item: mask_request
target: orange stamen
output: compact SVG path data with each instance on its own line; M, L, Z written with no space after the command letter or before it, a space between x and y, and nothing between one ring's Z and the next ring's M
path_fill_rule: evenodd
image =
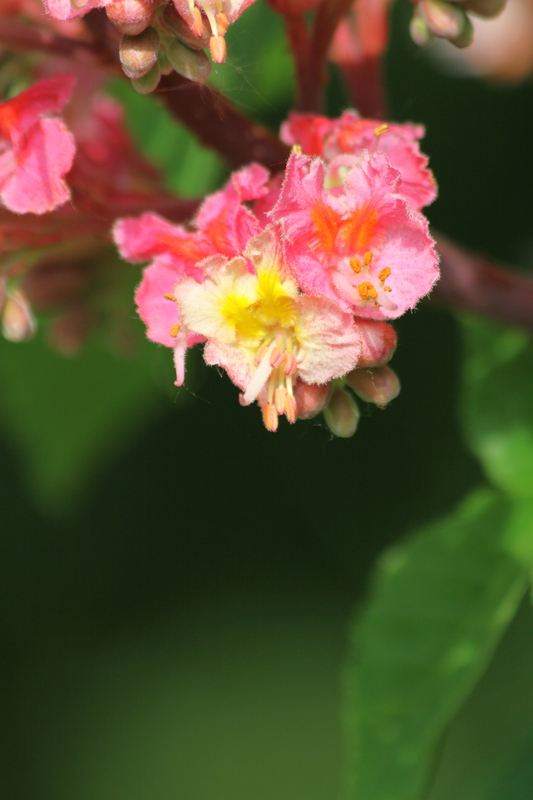
M170 336L174 338L177 337L180 331L181 327L179 323L174 323L170 329Z
M173 294L169 293L165 293L163 296L165 300L166 299L171 301L175 301L175 298Z
M353 272L356 274L360 273L363 269L363 266L361 262L358 258L354 256L354 257L350 258L349 263L350 266Z
M376 300L377 296L377 292L371 282L363 282L357 287L360 298L364 301L371 300Z
M389 276L391 273L391 269L387 267L386 267L382 269L378 275L378 278L380 282L384 282Z
M191 9L191 13L193 18L193 30L195 34L200 38L203 34L203 23L202 16L200 10L196 5Z
M216 36L211 36L209 45L210 51L212 57L214 62L219 64L224 62L226 55L227 51L225 39L224 40L223 36L218 35Z
M227 16L222 10L217 16L218 28L218 32L219 36L224 36L228 28L229 24Z
M371 265L373 260L373 256L372 252L368 251L364 253L363 260L364 266L368 267L369 266Z
M268 402L263 406L262 411L263 421L266 428L271 431L274 432L278 429L278 415L276 410L272 403Z

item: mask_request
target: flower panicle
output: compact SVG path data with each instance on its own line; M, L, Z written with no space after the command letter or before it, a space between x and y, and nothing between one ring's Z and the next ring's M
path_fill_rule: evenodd
M186 350L203 341L205 363L222 367L239 390L239 401L244 407L258 402L266 429L276 431L283 415L290 424L322 414L332 433L345 438L355 433L360 414L355 397L383 408L400 392L399 380L388 364L396 346L396 334L390 323L430 291L438 276L438 260L421 207L434 199L437 186L417 143L424 131L416 125L383 125L375 120L363 120L354 112L346 112L339 121L294 114L282 129L282 136L294 147L281 181L255 163L234 173L222 190L206 198L190 226L176 225L153 213L117 221L113 231L121 256L130 261L149 262L136 293L137 306L151 340L174 350L177 386L184 382Z

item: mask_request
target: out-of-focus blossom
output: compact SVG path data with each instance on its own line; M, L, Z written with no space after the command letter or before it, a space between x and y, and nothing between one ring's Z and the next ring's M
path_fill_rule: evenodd
M342 19L335 32L330 50L330 57L332 61L340 65L356 64L366 59L373 59L378 58L385 52L389 38L389 28L388 17L391 0L355 0L346 16Z
M416 208L420 209L434 200L437 194L436 182L428 166L428 159L420 150L418 143L424 136L425 131L423 126L410 124L384 124L377 120L361 118L357 112L348 109L339 119L334 120L310 114L291 113L281 129L281 137L288 145L298 145L306 156L321 156L327 163L340 154L360 154L367 150L371 152L378 150L385 153L391 165L401 173L401 182L397 190L402 195Z
M415 43L421 46L425 46L431 42L434 37L446 39L459 48L465 48L472 44L473 36L473 22L470 14L489 19L499 15L504 7L506 0L417 0L410 26L411 37Z
M71 168L75 151L74 138L62 120L56 116L69 101L75 80L69 75L62 75L55 78L39 82L13 99L0 105L0 198L8 209L17 213L27 213L42 214L52 210L69 199L70 194L63 177Z
M100 8L105 6L112 0L42 0L46 10L53 18L62 21L70 20L84 15L95 8Z

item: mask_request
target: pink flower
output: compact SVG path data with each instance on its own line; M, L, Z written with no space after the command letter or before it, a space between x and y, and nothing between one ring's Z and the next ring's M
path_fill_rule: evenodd
M69 199L70 193L62 177L71 169L75 151L75 145L73 137L63 122L54 115L61 111L70 98L74 83L72 76L62 75L55 78L42 81L9 101L0 105L0 197L7 208L17 213L29 213L42 214L55 208Z
M218 255L205 260L202 265L208 279L201 283L185 278L175 287L174 292L183 322L188 330L208 338L203 356L208 364L222 366L242 392L241 403L247 405L258 399L262 408L264 423L269 430L277 430L279 415L285 414L291 423L297 418L297 405L294 395L294 387L297 379L309 384L324 384L347 373L357 365L362 349L361 336L351 316L326 297L312 297L300 293L284 262L278 229L271 226L249 242L243 254L230 260ZM249 268L249 261L253 264L253 273Z
M202 14L206 17L211 31L210 50L213 60L217 63L222 63L226 56L226 45L224 36L229 24L233 23L255 0L174 0L174 4L177 11L187 23L194 34L201 38L204 32L204 24Z
M340 156L332 161L329 171L322 160L294 154L290 157L279 201L271 213L271 218L281 224L285 241L285 258L292 274L306 293L327 296L347 309L352 308L358 316L379 320L396 318L415 305L420 298L429 292L438 276L438 260L425 218L410 206L397 191L400 180L400 173L391 166L383 153L377 152L371 155L367 153L360 156ZM341 174L345 180L339 187L335 181ZM326 188L332 174L334 179L332 188Z
M146 269L135 296L139 314L147 326L147 337L153 341L173 348L177 372L176 385L182 385L184 378L184 358L186 348L204 340L202 336L184 331L173 293L177 284L188 277L200 284L205 278L203 263L208 256L218 254L231 257L241 253L250 239L261 230L254 214L242 203L263 196L266 192L267 171L258 165L252 165L234 174L224 189L207 198L199 210L195 222L195 230L172 224L156 214L147 213L138 218L128 218L117 221L114 227L114 237L122 257L133 262L151 261L151 265Z
M410 124L393 124L385 125L377 120L363 119L354 111L345 111L338 120L330 120L326 118L309 114L292 113L287 122L282 125L281 138L289 145L298 144L302 149L304 154L320 156L329 162L337 156L343 154L360 154L366 150L370 152L381 151L386 154L391 165L401 173L401 182L396 192L403 196L418 210L433 201L437 194L436 183L432 173L428 168L428 158L420 152L418 142L425 134L423 126Z
M106 6L112 0L43 0L46 11L55 19L63 21L81 17L94 8L98 8Z

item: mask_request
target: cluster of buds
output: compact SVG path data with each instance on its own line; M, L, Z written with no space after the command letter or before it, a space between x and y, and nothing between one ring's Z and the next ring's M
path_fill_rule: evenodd
M426 46L436 37L446 39L459 48L464 48L471 44L473 36L473 26L468 14L473 14L483 18L491 18L497 16L503 9L507 0L418 0L410 24L410 31L413 41L420 46Z
M130 78L137 91L147 93L155 89L162 74L168 74L174 70L190 80L204 82L210 75L211 63L203 50L208 47L214 62L222 63L226 56L226 45L224 37L228 27L253 0L161 0L80 0L43 0L48 11L55 20L70 20L81 16L96 7L104 7L109 20L121 34L119 54L124 73Z
M283 414L291 424L299 418L309 419L321 412L332 432L342 437L354 434L360 413L351 391L382 408L399 393L399 380L387 365L396 347L396 335L388 320L397 318L430 291L438 275L437 257L421 207L434 199L437 187L417 144L424 130L414 125L385 125L347 111L339 121L308 115L293 115L281 131L286 143L294 145L283 176L273 175L256 163L233 174L225 188L205 200L190 227L175 225L154 213L119 220L114 227L115 240L123 257L131 262L149 262L135 298L150 339L173 349L177 386L184 384L186 349L203 341L205 363L222 367L240 390L240 403L246 406L258 401L267 430L275 431Z

